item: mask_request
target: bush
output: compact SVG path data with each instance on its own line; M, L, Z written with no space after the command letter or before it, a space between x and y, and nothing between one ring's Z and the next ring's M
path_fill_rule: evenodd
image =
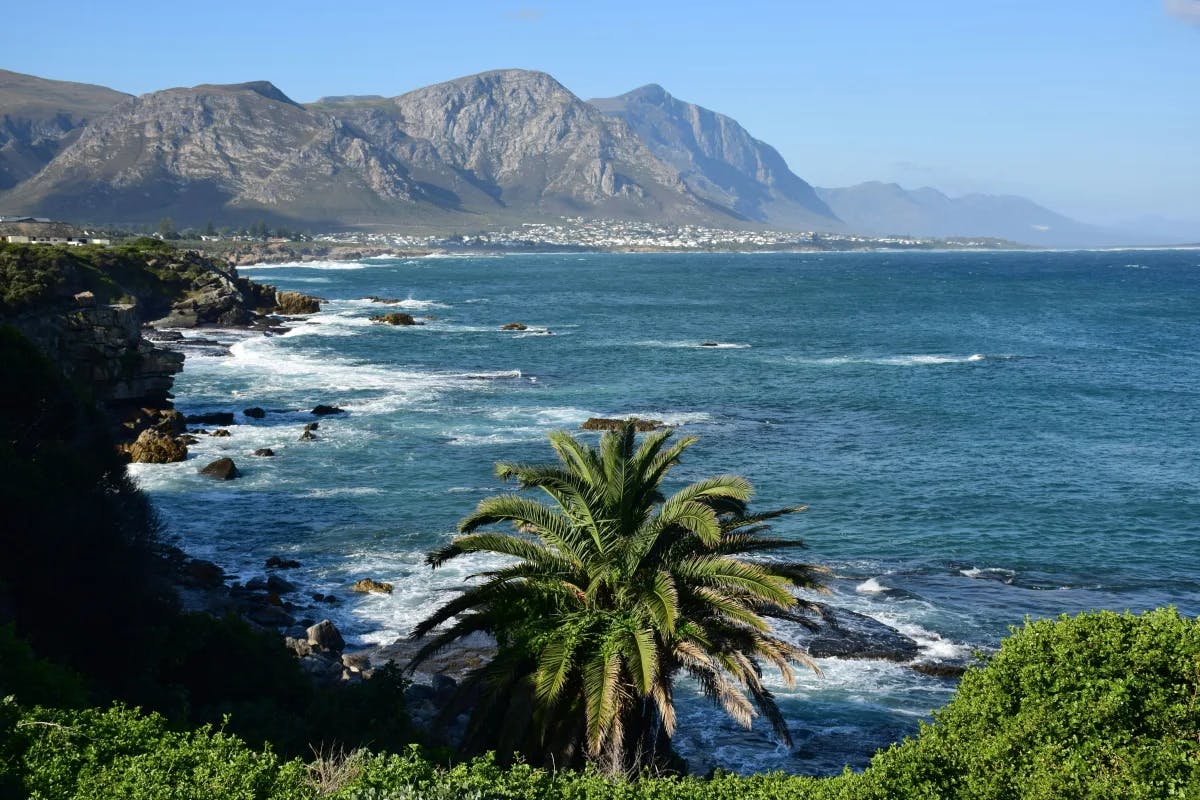
M953 699L918 736L879 754L855 785L854 798L1123 798L1200 797L1200 622L1182 617L1173 609L1159 609L1138 616L1103 612L1031 622L1010 636L984 667L968 671Z

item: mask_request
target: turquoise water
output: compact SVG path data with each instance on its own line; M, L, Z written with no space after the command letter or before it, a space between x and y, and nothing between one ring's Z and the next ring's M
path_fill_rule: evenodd
M322 313L275 337L221 331L233 353L192 349L176 387L177 405L188 413L259 406L285 411L235 425L228 439L204 439L186 464L135 467L174 536L189 550L251 578L270 554L301 560L295 578L307 588L344 597L331 615L355 642L390 642L440 602L478 562L432 573L421 563L424 551L444 541L477 500L503 487L490 473L493 461L549 458L544 434L596 415L657 417L701 437L675 475L681 482L717 472L743 473L756 484L758 508L807 503L809 512L782 520L776 531L808 542L807 558L833 569L829 602L873 616L917 638L927 659L954 658L991 646L1024 618L1097 608L1142 609L1172 603L1188 614L1200 613L1200 252L1127 252L688 255L563 255L409 259L244 268L254 279L328 298ZM918 721L950 697L952 685L897 664L827 659L795 689L777 688L797 744L785 749L760 730L744 733L696 700L684 699L679 743L695 767L818 773L863 766L873 750L915 730ZM218 453L234 455L246 477L218 486L195 472ZM318 402L342 405L349 414L322 420L318 442L296 441L307 410ZM414 329L372 325L367 316L395 309L436 318ZM366 575L395 583L392 596L351 596L347 584ZM398 308L366 302L368 295L406 298ZM511 320L530 325L523 334L497 330ZM248 453L268 445L275 459L254 459Z

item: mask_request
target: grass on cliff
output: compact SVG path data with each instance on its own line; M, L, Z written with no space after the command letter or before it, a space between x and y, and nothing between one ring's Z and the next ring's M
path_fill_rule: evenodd
M0 314L13 314L41 307L67 303L77 292L92 291L100 303L138 302L161 311L206 273L221 265L204 257L176 249L168 243L146 237L116 247L0 244Z

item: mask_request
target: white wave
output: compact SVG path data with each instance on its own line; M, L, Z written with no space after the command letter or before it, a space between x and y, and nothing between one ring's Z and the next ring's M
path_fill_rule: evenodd
M633 342L634 346L680 349L749 349L751 344L708 341L684 340L642 340Z
M1007 584L1011 584L1016 576L1016 571L1006 568L990 567L986 568L972 567L958 570L960 574L966 577L974 579L981 579L997 581Z
M616 416L634 416L640 419L647 419L658 420L669 426L680 426L706 423L714 421L712 415L706 412L694 412L651 410L643 411L637 410L630 413L624 413Z
M537 442L545 439L545 431L539 428L527 427L516 427L512 428L501 428L489 433L453 432L448 432L444 434L448 439L448 444L455 446L483 446L532 442Z
M855 586L855 591L862 594L876 594L890 591L889 587L880 584L876 578L870 578Z
M385 302L374 301L368 298L363 298L351 301L341 301L347 304L352 304L359 307L391 309L396 308L411 310L422 310L451 307L446 304L431 300L421 300L410 296L406 298L396 298L397 302Z
M861 356L841 356L811 359L807 358L793 359L799 363L821 365L838 365L857 364L887 366L921 366L951 364L974 363L986 360L988 356L978 353L965 356L958 356L939 354L917 354L873 357Z
M302 269L332 271L361 270L373 266L355 261L312 261L308 262L264 263L237 267L238 271L288 269Z
M383 490L375 487L344 487L340 488L316 488L310 489L302 496L316 498L338 496L367 496L383 494Z

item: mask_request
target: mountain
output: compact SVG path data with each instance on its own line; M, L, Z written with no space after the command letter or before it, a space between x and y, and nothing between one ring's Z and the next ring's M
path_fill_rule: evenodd
M87 122L102 116L129 96L104 87L44 79L0 69L0 191L8 189L36 174L76 137Z
M1114 232L1076 221L1045 208L1025 198L1007 195L970 194L955 198L929 187L907 190L894 183L868 182L845 188L817 188L817 193L850 230L868 234L885 235L891 234L936 237L997 237L1032 245L1052 247L1097 246L1130 240Z
M388 219L430 201L426 189L408 177L406 167L334 117L305 109L267 81L228 85L209 85L161 91L126 100L88 127L41 172L0 199L4 207L61 218L95 221L153 221L167 215L185 223L203 223L205 219L299 219L326 223L349 219Z
M423 88L386 101L349 99L320 105L358 128L375 143L404 160L415 171L448 190L470 211L491 217L518 219L563 215L733 223L737 215L727 208L714 207L687 187L678 169L655 155L626 123L603 114L578 98L549 75L537 71L502 70L473 75Z
M658 85L650 84L617 97L589 100L590 104L609 116L624 121L655 155L678 170L688 188L715 207L732 209L742 219L789 229L827 229L840 227L836 216L810 185L793 173L775 149L753 137L733 119L700 106L678 100Z

